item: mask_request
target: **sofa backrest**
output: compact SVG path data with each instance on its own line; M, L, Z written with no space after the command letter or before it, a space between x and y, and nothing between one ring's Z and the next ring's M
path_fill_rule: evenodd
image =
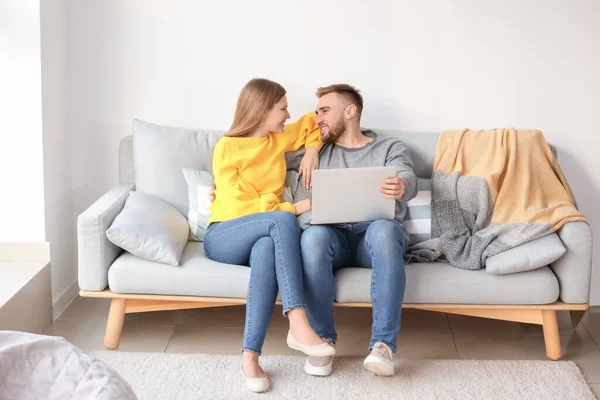
M210 171L212 152L217 141L223 135L224 131L197 130L156 125L134 119L133 126L133 135L122 139L120 146L120 183L135 183L138 190L157 197L172 205L184 215L188 213L188 188L182 173L183 167ZM392 130L372 129L379 135L397 137L407 146L413 160L415 173L420 178L431 179L433 165L439 133L417 132L405 132ZM297 169L304 151L303 149L296 152L286 154L286 160L289 168Z
M420 132L407 132L388 130L372 129L378 134L398 137L408 147L415 166L415 172L419 178L430 178L432 171L437 141L440 133ZM135 183L135 172L133 158L133 136L129 135L121 140L119 151L119 171L120 183ZM197 130L198 135L208 135L212 136L223 132L203 130Z

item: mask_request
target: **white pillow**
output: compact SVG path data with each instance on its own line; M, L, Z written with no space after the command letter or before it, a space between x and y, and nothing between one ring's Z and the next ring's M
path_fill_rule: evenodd
M187 183L188 191L188 199L189 205L188 209L189 239L195 241L203 241L207 225L208 220L211 216L209 190L212 188L214 180L210 172L188 168L183 168L182 172Z
M557 260L566 253L566 249L556 233L550 234L536 239L495 255L486 259L486 268L487 272L498 275L522 272L531 270L546 266Z
M106 233L109 240L116 245L142 259L172 265L178 265L188 238L189 232L187 221L178 210L156 197L140 192L134 191L129 194L123 209L117 216Z

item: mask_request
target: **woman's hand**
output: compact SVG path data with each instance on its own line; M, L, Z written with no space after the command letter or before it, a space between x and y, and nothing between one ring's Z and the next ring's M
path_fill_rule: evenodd
M312 187L312 172L318 168L319 164L319 152L317 148L313 147L307 147L304 155L301 161L299 174L302 178L302 185L307 189Z
M211 188L208 190L208 194L210 203L214 202L215 198L215 196L214 192L216 188L215 184L213 184Z
M296 209L296 215L300 215L304 213L305 212L310 211L312 207L312 203L310 199L307 199L294 203L294 205Z

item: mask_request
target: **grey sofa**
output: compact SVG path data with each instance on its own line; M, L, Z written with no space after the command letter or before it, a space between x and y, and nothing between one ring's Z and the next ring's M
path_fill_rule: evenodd
M140 163L134 163L133 139L130 135L122 140L120 147L120 184L110 190L78 217L79 284L82 296L112 298L104 345L111 350L118 346L125 313L160 310L225 306L245 303L249 271L248 267L221 264L210 260L205 256L201 242L188 242L180 266L171 266L142 260L108 242L105 232L122 209L129 193L136 189L136 168L141 168ZM407 281L404 307L468 315L543 325L547 354L550 359L560 359L561 352L556 315L556 310L570 310L574 326L578 323L588 307L591 273L592 245L590 228L584 223L568 223L557 233L568 251L551 265L526 272L504 275L493 275L484 270L472 271L458 269L444 263L410 264L406 265ZM207 169L210 165L210 152L222 132L200 131L184 131L192 139L190 144L163 150L170 152L165 163L165 168L172 173L173 192L186 191L185 182L178 171L183 167ZM370 270L348 267L336 273L336 306L370 306ZM408 146L415 163L415 172L419 178L430 179L438 135L430 133L410 133L376 130L380 134L397 136ZM289 154L288 163L294 163L302 154Z

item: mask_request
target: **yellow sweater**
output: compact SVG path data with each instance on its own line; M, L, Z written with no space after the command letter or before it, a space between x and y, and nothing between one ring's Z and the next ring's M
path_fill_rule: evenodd
M270 133L264 137L243 137L239 138L223 136L216 144L213 154L212 165L215 183L215 200L211 206L212 214L208 223L225 221L256 213L281 210L295 213L295 207L290 203L281 201L287 169L284 153L297 150L303 146L321 148L320 130L316 122L316 114L312 112L303 116L296 122L285 126L283 133Z

